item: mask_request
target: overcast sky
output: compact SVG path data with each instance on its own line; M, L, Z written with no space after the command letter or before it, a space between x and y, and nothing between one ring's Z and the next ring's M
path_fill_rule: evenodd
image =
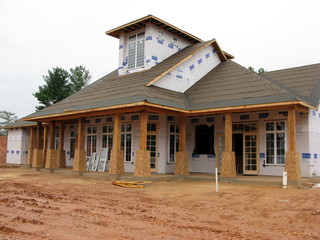
M221 1L209 0L193 1L187 0L181 1L125 0L119 1L103 0L0 0L0 110L6 110L16 113L21 118L35 111L35 106L39 104L32 94L38 90L38 86L44 84L42 76L47 74L48 70L58 66L67 69L80 65L87 67L92 75L92 82L118 67L118 39L105 35L106 31L147 15L152 14L161 19L204 40L216 39L223 50L235 56L234 61L246 67L251 66L257 69L263 67L269 71L311 64L320 63L320 0L314 0L225 0Z

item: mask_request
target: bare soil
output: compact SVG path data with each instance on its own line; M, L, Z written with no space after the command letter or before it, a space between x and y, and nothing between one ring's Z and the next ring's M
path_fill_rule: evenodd
M216 194L214 183L206 181L162 181L154 182L143 189L123 188L112 185L110 181L99 178L94 178L47 173L31 169L9 168L0 168L0 240L19 239L81 240L94 239L167 239L171 240L180 239L288 239L320 239L320 189L305 189L273 187L269 186L253 186L234 184L220 184L220 192Z

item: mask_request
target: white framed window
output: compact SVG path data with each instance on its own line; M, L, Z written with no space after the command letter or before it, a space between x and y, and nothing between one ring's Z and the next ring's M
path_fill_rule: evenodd
M130 123L124 123L122 124L121 125L121 150L125 151L124 152L124 161L127 162L131 162L132 160L131 156L132 148L132 124Z
M113 124L108 124L110 125L106 125L102 126L102 148L108 148L108 153L107 160L110 161L111 151L113 147L113 128L114 128Z
M88 126L87 129L87 135L86 140L87 146L86 150L87 149L86 153L87 157L91 157L92 153L94 153L96 152L97 140L97 126Z
M176 152L180 151L179 150L179 125L177 124L169 124L169 152L168 163L175 163L176 161Z
M144 62L145 42L145 33L143 32L129 36L128 53L128 67L129 69L138 67L143 66L144 66Z
M266 122L266 164L275 165L281 165L285 164L286 139L286 126L285 121L275 121L273 122Z

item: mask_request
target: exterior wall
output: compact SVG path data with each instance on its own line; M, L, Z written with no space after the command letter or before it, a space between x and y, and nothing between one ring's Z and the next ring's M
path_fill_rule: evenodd
M184 92L198 81L203 77L210 71L216 67L221 61L216 51L212 45L210 45L203 49L174 70L170 72L163 77L157 81L152 85L156 86L174 91L180 92Z
M7 162L6 161L7 149L7 136L0 136L0 164L3 163Z
M194 117L187 119L187 147L190 171L191 172L214 173L214 168L219 166L218 159L218 146L219 136L224 136L224 120L223 115L215 115L209 116ZM311 112L309 117L308 114L296 113L297 135L297 150L301 157L301 171L302 177L308 177L312 176L312 173L319 175L320 170L319 149L318 147L320 143L320 117L318 112L315 113ZM287 129L287 109L277 111L269 111L233 114L232 119L233 123L248 123L253 122L258 124L258 128L257 132L258 138L258 148L257 150L259 163L258 168L258 175L282 176L282 171L283 173L285 164L276 165L266 164L266 122L271 121L285 121ZM214 124L215 143L215 156L205 154L201 155L192 154L195 144L195 127L202 124L209 125ZM286 148L287 150L288 142L288 134L286 129ZM208 118L212 120L214 118L213 122L208 122ZM192 121L198 121L193 124ZM309 129L309 125L314 127L310 127L310 132ZM247 119L242 119L244 117ZM305 158L310 157L310 159Z
M309 151L304 152L302 160L303 163L308 166L305 171L305 174L308 174L308 177L316 176L320 176L320 159L319 161L320 153L320 115L319 111L311 110L310 109L309 118Z
M21 128L17 128L13 129L9 129L8 132L7 153L7 163L16 164L23 164L26 162L29 146L29 131L25 129Z
M167 115L163 114L150 114L148 115L158 116L158 120L149 120L150 123L157 123L157 130L158 150L157 148L158 156L158 160L157 173L173 173L175 164L174 163L168 164L168 128L169 124L167 119ZM122 115L121 123L132 123L132 143L131 162L124 162L124 168L125 172L134 172L135 163L137 151L139 150L140 138L140 113L134 114L126 114ZM97 153L102 153L102 126L106 124L113 124L113 122L106 122L106 118L112 118L113 121L113 116L104 116L102 117L86 119L86 130L88 126L97 126ZM66 138L65 148L66 146L66 152L69 152L70 144L68 146L66 142L71 142ZM97 119L101 119L101 122L95 123ZM178 119L176 117L174 122L177 123ZM65 136L70 136L70 134L66 133ZM87 142L85 142L85 149L87 146Z
M191 43L182 38L181 38L150 23L144 28L142 28L137 31L126 34L121 34L119 38L119 65L118 69L119 75L135 72L148 69L154 66L170 56L191 44ZM145 31L145 55L144 66L132 69L127 69L128 47L128 37L135 34ZM177 39L177 43L173 43L173 38ZM163 34L159 35L160 30Z

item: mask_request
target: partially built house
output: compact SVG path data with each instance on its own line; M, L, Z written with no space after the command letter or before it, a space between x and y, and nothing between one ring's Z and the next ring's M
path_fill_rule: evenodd
M107 31L106 35L119 39L119 68L58 103L22 118L26 121L33 121L33 126L20 121L10 125L7 155L7 162L22 163L26 158L26 165L38 168L61 168L69 166L75 171L86 171L89 159L104 152L105 162L104 170L117 175L132 171L136 177L147 177L154 173L173 173L179 175L186 175L190 173L214 173L214 169L218 168L222 178L232 178L239 174L281 176L283 171L287 171L289 180L298 182L301 177L309 177L320 174L320 115L319 108L320 86L320 64L312 65L257 74L234 62L232 55L221 49L216 39L205 41L154 16L150 15Z

